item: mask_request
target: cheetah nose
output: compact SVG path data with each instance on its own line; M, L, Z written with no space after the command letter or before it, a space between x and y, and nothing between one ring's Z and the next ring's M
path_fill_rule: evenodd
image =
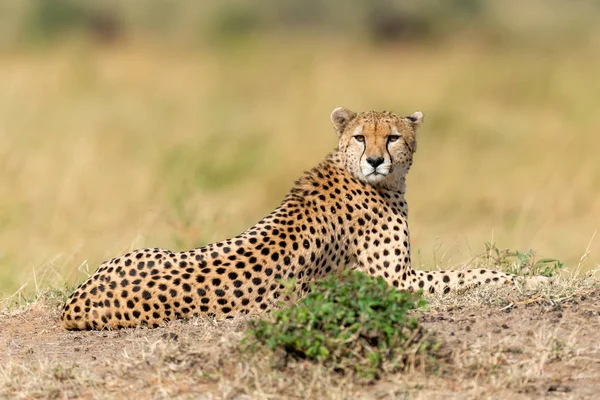
M365 160L374 168L376 168L384 162L384 158L380 157L369 157Z

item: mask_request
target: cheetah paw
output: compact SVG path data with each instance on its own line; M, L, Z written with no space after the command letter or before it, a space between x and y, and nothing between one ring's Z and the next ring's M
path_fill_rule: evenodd
M526 277L525 282L526 286L531 287L535 287L542 284L547 284L552 283L552 279L550 277L542 276L529 276L531 277Z

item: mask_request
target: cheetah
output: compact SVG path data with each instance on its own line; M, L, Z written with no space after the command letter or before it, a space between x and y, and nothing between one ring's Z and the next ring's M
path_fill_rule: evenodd
M156 327L165 321L200 316L232 318L237 315L260 313L273 308L284 294L284 280L289 280L296 295L301 296L308 291L312 280L344 269L355 269L374 276L381 276L391 285L401 290L447 293L452 290L483 284L515 283L516 276L492 270L478 269L463 271L419 271L412 269L407 218L408 209L405 197L407 176L417 148L416 134L423 121L423 115L420 111L403 118L389 111L356 113L341 107L332 111L331 120L338 139L338 147L316 166L303 174L275 210L252 227L235 237L183 252L174 252L158 248L137 250L104 262L90 278L78 287L66 302L62 315L63 326L70 330L95 329L116 329L141 325Z

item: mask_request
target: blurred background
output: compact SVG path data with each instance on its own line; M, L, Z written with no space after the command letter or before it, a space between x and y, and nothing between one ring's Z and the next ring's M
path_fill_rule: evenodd
M29 293L45 285L80 282L104 260L138 247L159 247L184 250L237 234L274 209L296 178L337 145L328 114L339 105L359 111L389 109L404 115L423 110L426 121L419 134L419 150L407 183L414 265L421 268L455 267L485 250L485 242L516 250L536 249L539 255L561 259L571 269L589 270L599 264L600 237L592 238L600 223L600 1L534 0L416 0L412 1L222 0L218 2L159 0L20 0L0 0L0 296Z

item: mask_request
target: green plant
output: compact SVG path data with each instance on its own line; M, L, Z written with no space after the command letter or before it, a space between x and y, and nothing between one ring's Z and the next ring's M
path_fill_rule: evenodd
M537 259L535 250L530 249L525 252L516 251L512 251L508 249L499 249L494 242L486 242L486 248L485 253L477 257L478 267L499 267L504 271L521 276L527 276L540 275L550 277L560 272L565 267L564 263L557 259L551 258L545 258Z
M438 346L420 326L416 315L406 315L411 310L419 310L426 304L420 293L415 294L399 291L390 286L380 277L376 279L359 272L345 272L338 276L331 276L313 283L311 292L299 304L274 312L271 320L254 321L243 342L243 349L255 349L266 345L270 350L283 351L285 357L322 362L338 371L356 373L363 378L370 379L377 378L383 370L402 370L414 366L416 361L422 361L427 352L437 350Z

